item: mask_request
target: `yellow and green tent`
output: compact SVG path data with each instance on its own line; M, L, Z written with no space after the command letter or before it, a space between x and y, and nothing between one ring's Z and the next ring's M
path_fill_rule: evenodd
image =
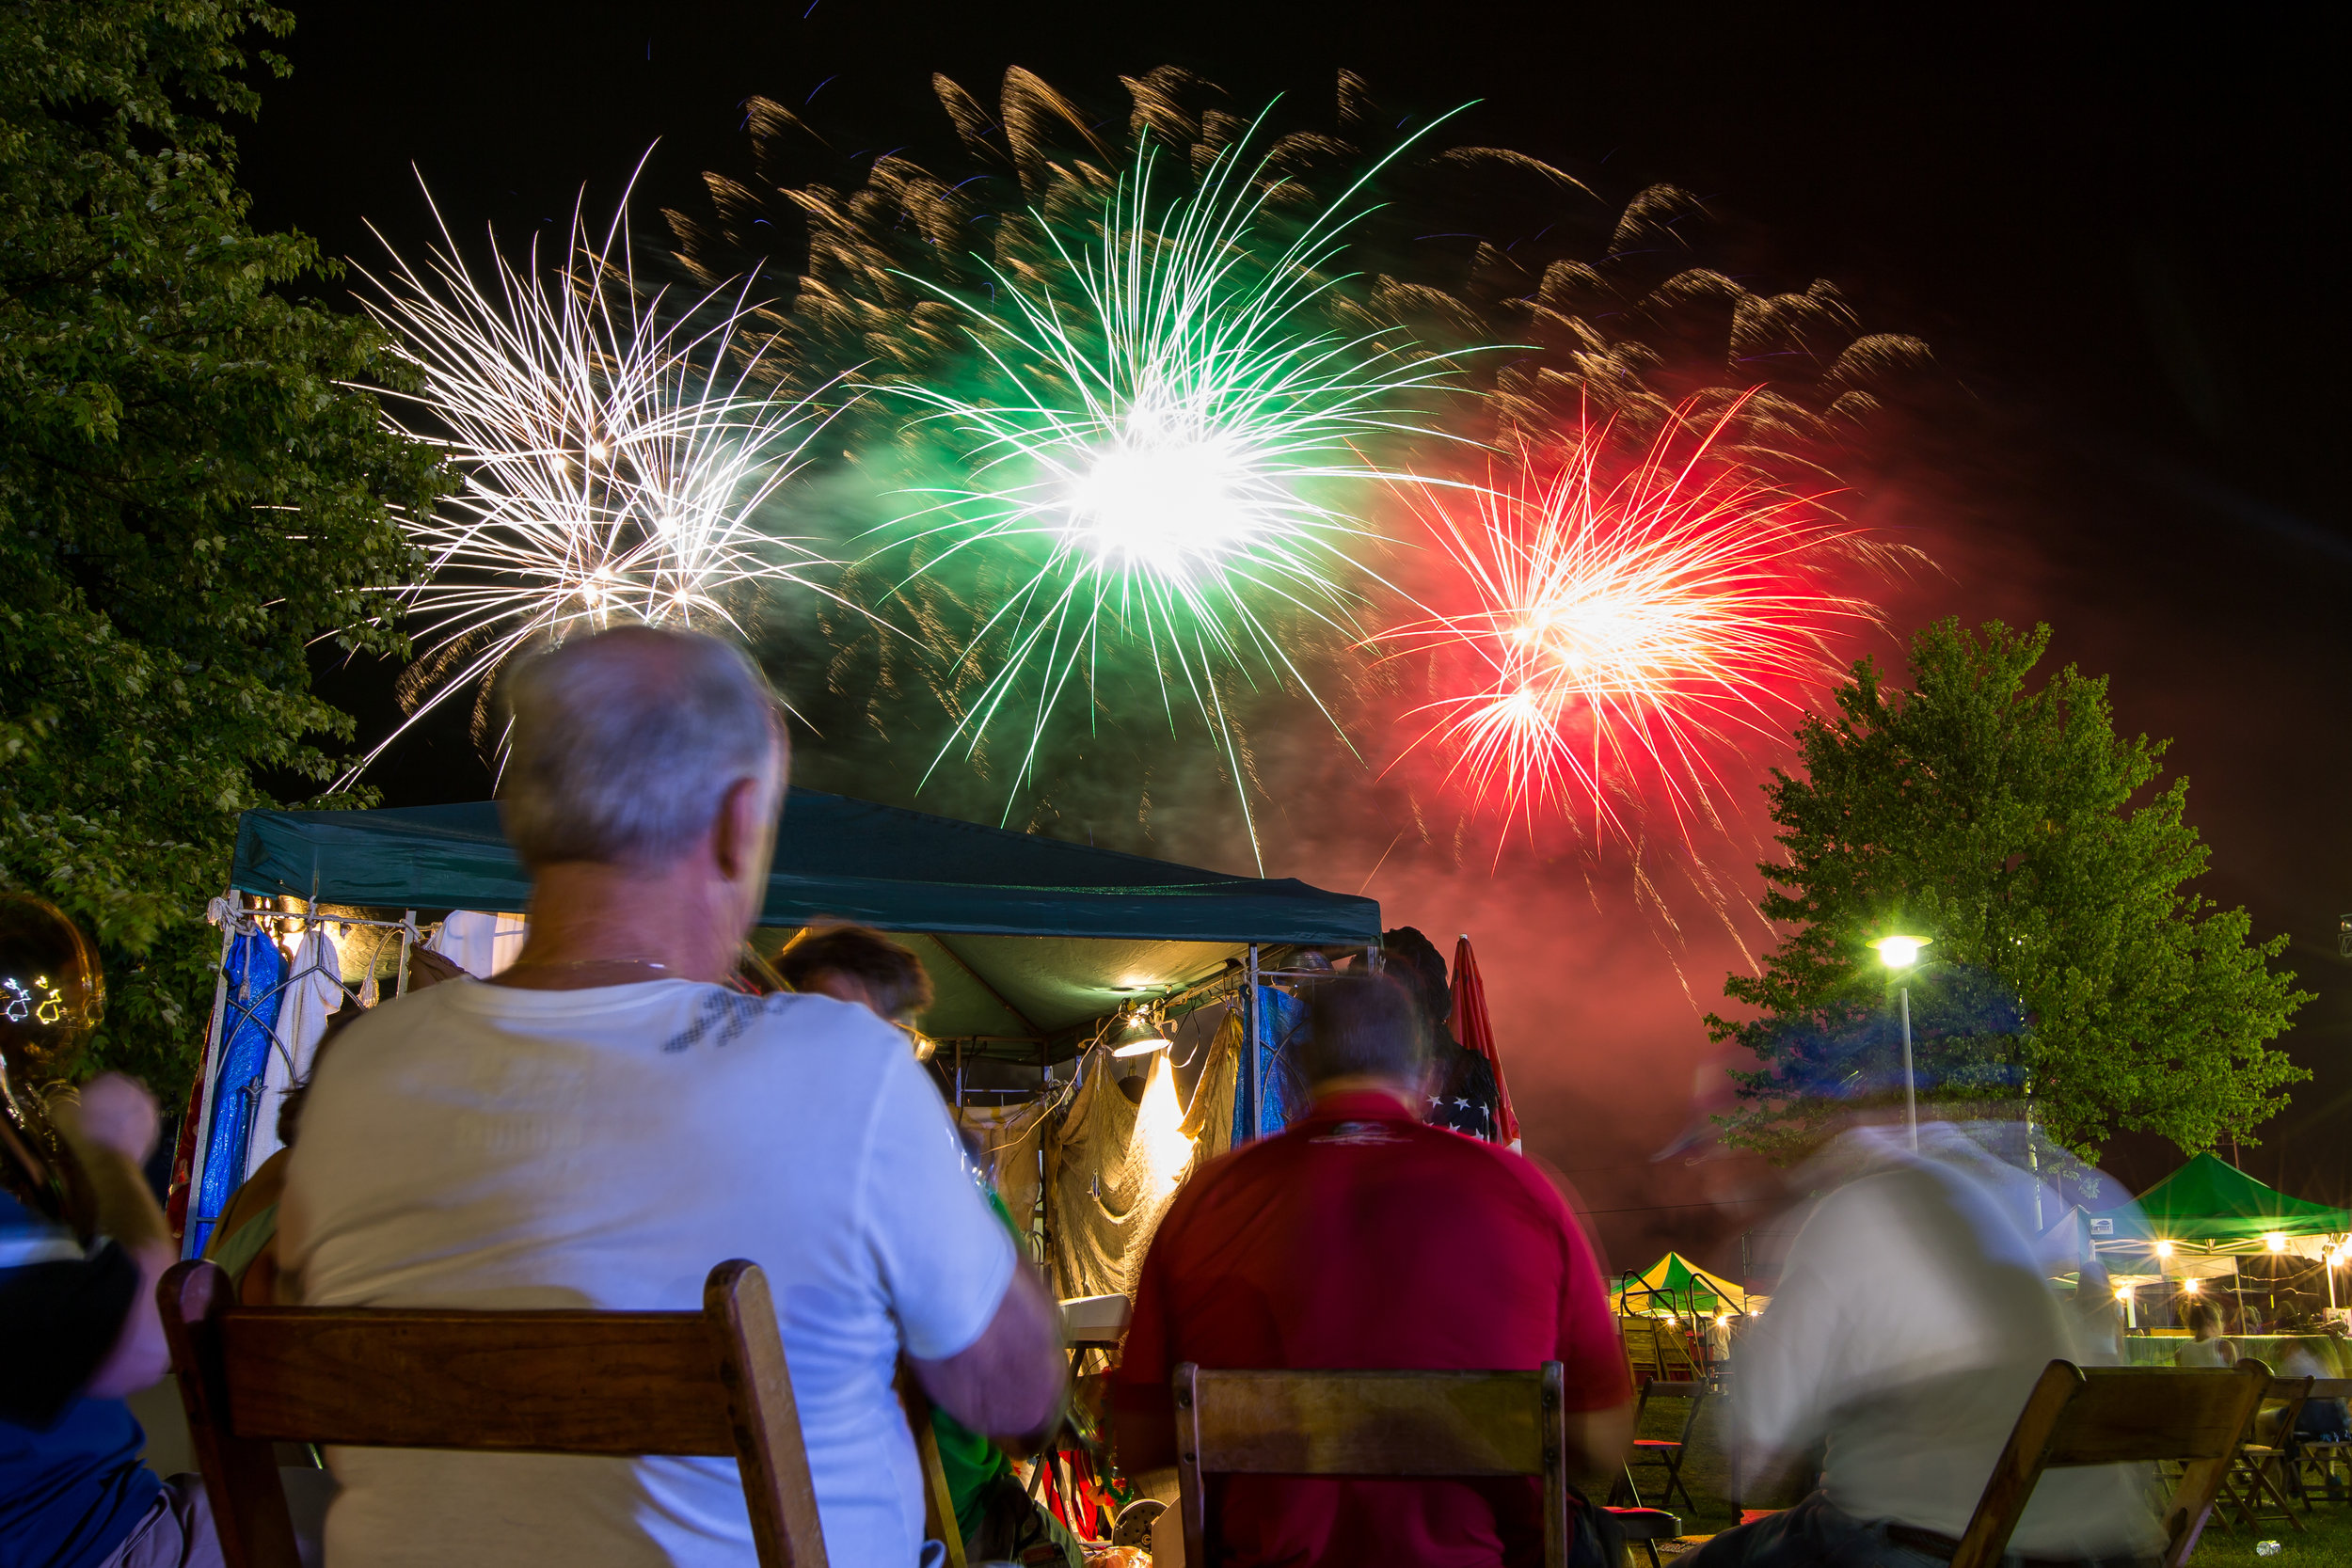
M1747 1294L1740 1286L1702 1269L1672 1250L1642 1274L1621 1276L1613 1291L1612 1306L1619 1315L1649 1316L1682 1315L1711 1316L1723 1310L1742 1313L1748 1311Z

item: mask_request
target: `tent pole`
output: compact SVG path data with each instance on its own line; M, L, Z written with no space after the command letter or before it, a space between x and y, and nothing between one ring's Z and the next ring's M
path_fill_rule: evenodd
M1240 1082L1245 1139L1254 1141L1259 1133L1261 1094L1260 1067L1260 1012L1258 993L1259 947L1254 942L1247 945L1242 1003L1242 1015L1245 1039Z
M232 949L242 900L233 885L222 900L229 906L228 918L223 921L223 937L216 971L215 996L196 1078L196 1132L183 1218L182 1257L193 1257L197 1197L207 1163L215 1101L213 1076L218 1069L227 1009L226 964Z
M954 1074L955 1104L960 1112L964 1105L963 1041L959 1037L954 1043Z

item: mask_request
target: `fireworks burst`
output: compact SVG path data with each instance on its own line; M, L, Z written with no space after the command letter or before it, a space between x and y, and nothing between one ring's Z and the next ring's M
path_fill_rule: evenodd
M1415 356L1397 332L1347 337L1312 314L1339 279L1327 274L1369 172L1285 242L1269 234L1267 205L1282 182L1231 148L1173 200L1156 200L1150 150L1101 198L1091 236L1073 242L1048 224L1047 267L992 268L994 300L986 306L951 294L987 367L981 393L916 383L889 386L961 450L969 483L932 491L914 536L947 540L926 572L978 548L1025 548L1028 573L970 640L975 648L1001 633L1004 651L947 744L976 750L990 726L1015 710L1029 733L1016 784L1028 776L1056 709L1073 689L1090 692L1106 647L1142 653L1172 725L1179 698L1197 709L1222 744L1237 787L1243 780L1221 682L1263 671L1314 696L1278 627L1294 613L1349 630L1366 481L1391 477L1367 447L1429 436L1415 408L1448 384L1451 363Z
M391 274L366 305L421 376L419 391L376 390L426 415L421 430L393 417L403 432L442 449L460 477L460 490L433 516L406 522L424 566L402 598L427 626L425 651L401 678L407 720L358 765L361 768L450 695L478 683L475 736L483 736L491 681L501 663L523 646L623 622L739 627L729 602L744 585L802 578L818 558L759 527L759 511L795 470L803 447L824 420L809 401L762 389L763 339L741 330L755 312L745 290L719 289L685 303L639 290L631 273L624 203L600 244L591 240L576 209L565 270L543 275L534 247L519 268L496 247L486 290L459 258L447 229L421 273L393 253Z
M1739 413L1736 407L1697 427L1678 417L1621 477L1609 473L1607 427L1583 430L1547 478L1522 472L1511 484L1427 495L1421 508L1442 548L1467 579L1478 608L1396 628L1392 641L1454 653L1470 672L1463 690L1418 709L1437 716L1420 740L1452 754L1451 773L1481 802L1534 824L1538 808L1590 801L1595 827L1624 828L1612 799L1657 783L1680 819L1706 805L1713 754L1835 667L1827 639L1842 624L1875 621L1873 609L1831 588L1822 564L1852 537L1808 499L1714 460L1715 442Z

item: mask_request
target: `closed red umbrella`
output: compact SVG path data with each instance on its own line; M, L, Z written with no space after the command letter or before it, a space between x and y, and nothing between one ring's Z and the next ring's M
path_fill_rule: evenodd
M1498 1141L1507 1145L1518 1142L1520 1132L1492 1032L1484 987L1468 936L1459 936L1452 974L1452 1024L1461 1045L1486 1058L1494 1075L1498 1095L1496 1118Z

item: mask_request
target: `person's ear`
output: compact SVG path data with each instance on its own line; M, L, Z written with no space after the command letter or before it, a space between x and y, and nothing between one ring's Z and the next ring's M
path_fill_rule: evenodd
M769 843L768 811L771 792L764 780L746 776L733 782L723 796L714 834L713 852L719 870L729 883L740 882L758 871L754 863L765 855Z

